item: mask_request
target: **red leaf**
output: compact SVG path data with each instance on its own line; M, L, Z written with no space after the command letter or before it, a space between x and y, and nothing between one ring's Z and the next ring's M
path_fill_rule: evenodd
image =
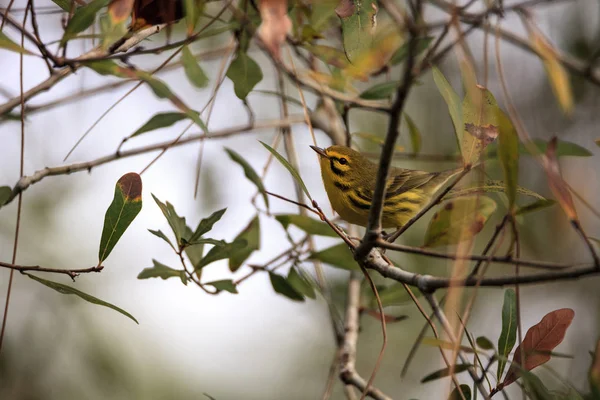
M287 14L287 0L261 0L259 8L262 22L258 30L258 34L269 50L276 58L280 58L280 47L285 42L286 36L293 24Z
M543 165L547 175L549 187L555 196L566 214L571 221L577 221L578 217L576 211L569 189L566 183L563 179L561 175L556 154L556 149L557 139L555 136L549 143L545 155L542 157Z
M108 13L110 17L112 23L115 25L125 21L133 11L134 0L112 0L108 6Z
M499 385L498 390L516 381L519 377L521 368L529 371L536 367L549 361L551 357L549 353L563 341L567 329L570 325L573 319L575 314L573 310L568 308L564 308L547 313L540 322L529 329L523 341L517 348L514 354L511 366L503 382ZM525 358L524 363L521 363L521 351Z

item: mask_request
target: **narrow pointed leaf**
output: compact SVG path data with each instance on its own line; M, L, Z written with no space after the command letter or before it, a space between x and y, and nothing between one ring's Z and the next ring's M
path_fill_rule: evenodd
M570 191L567 184L562 178L556 155L556 136L549 144L546 153L542 158L544 169L545 169L548 181L548 185L567 216L571 221L578 221L578 216Z
M104 223L99 250L99 263L103 262L109 255L120 238L140 211L142 207L142 184L141 177L136 173L129 173L122 176L118 181L115 188L115 193L113 201L106 211Z
M83 6L77 8L65 29L65 32L61 41L62 46L67 41L88 28L94 23L96 15L100 10L108 4L109 0L92 0L92 1Z
M185 73L189 81L195 86L199 88L204 88L209 84L209 80L196 59L192 54L188 47L189 46L184 46L182 52L181 61L183 65Z
M367 89L360 94L361 99L372 100L386 99L394 94L401 83L400 81L390 81L378 84L377 84Z
M275 158L289 171L292 176L301 187L304 192L312 202L312 198L302 179L299 174L289 162L283 157L274 149L272 147L261 141L260 143L268 150L272 153Z
M235 272L248 258L254 251L260 249L260 221L257 214L250 222L246 228L236 237L234 241L245 241L246 245L232 253L229 259L229 267L230 271Z
M287 282L299 293L303 295L312 299L316 299L316 294L311 282L298 272L295 267L291 267L287 278Z
M471 400L472 396L471 388L468 385L464 384L460 384L458 388L456 388L451 392L449 398L448 396L448 400ZM462 391L462 396L460 392L459 394L459 389L461 393Z
M52 0L53 4L54 3L62 9L63 11L68 12L70 11L72 0ZM75 4L75 8L79 7L79 6L76 2Z
M207 233L213 229L214 224L220 220L228 208L224 208L213 213L207 218L201 220L199 224L191 237L187 240L191 243L197 242L197 240L201 238L205 233Z
M412 119L408 114L404 114L404 117L407 124L410 138L413 152L414 154L418 154L420 152L422 139L421 138L421 134L418 128Z
M231 243L227 243L222 246L215 246L208 251L208 252L202 259L195 267L196 271L197 270L201 269L210 264L217 261L231 257L234 253L245 247L247 244L246 240L240 239Z
M339 237L331 227L324 222L310 217L297 214L275 214L275 219L287 230L290 225L294 225L308 234L331 237Z
M421 383L425 383L431 381L450 376L452 370L456 374L463 372L467 370L471 367L471 364L456 364L453 369L447 367L434 372L428 375L421 380Z
M189 117L185 113L175 112L167 112L165 113L160 113L156 114L150 118L147 122L138 129L131 135L128 137L131 138L140 135L147 132L171 126L177 122Z
M275 292L295 301L304 301L304 297L286 280L286 278L280 275L273 272L269 272L270 281L273 288Z
M557 203L553 200L549 199L541 199L528 204L517 209L516 215L520 215L529 213L541 210L549 207Z
M219 281L214 281L205 283L204 285L209 285L220 291L226 291L233 294L237 294L238 292L236 287L232 280L217 280Z
M519 153L519 141L517 132L509 118L503 111L497 108L498 116L499 131L498 148L499 157L503 172L505 187L505 192L509 201L509 210L514 212L515 207L518 183Z
M139 273L137 278L140 279L156 278L160 278L164 280L174 277L180 278L180 279L184 285L187 285L187 279L186 274L184 270L179 270L171 268L153 259L153 267L146 268Z
M185 217L179 217L176 212L173 206L169 202L163 203L157 198L152 194L153 198L161 210L166 219L170 226L176 238L178 246L181 246L183 243L183 239L188 239L187 233Z
M172 247L175 248L169 238L160 230L153 230L149 229L148 231L154 235L162 239L166 242Z
M263 75L259 65L250 57L245 52L239 51L235 59L231 62L226 75L234 84L234 92L239 99L244 100L256 85L263 79Z
M345 243L342 243L317 252L314 252L309 255L308 259L313 260L318 260L335 267L347 270L358 270L359 266L355 260L353 254Z
M198 0L183 0L183 5L185 16L187 31L188 36L193 34L198 20L202 13L204 5L204 1Z
M502 312L502 329L498 341L498 352L501 357L498 359L497 378L499 382L506 366L506 359L512 350L516 342L517 332L517 310L516 295L514 289L507 289L504 294L504 300Z
M62 294L72 294L77 296L90 303L110 308L126 316L131 319L135 322L139 324L139 323L132 315L120 308L114 305L99 299L86 293L80 291L70 286L64 284L43 279L31 274L23 273L30 278Z
M505 387L518 379L521 374L521 370L530 371L534 368L549 361L551 357L547 352L551 351L563 341L567 329L570 325L573 319L575 314L573 310L568 308L564 308L547 313L539 323L531 327L527 332L523 341L515 350L511 366L503 382L500 386ZM521 353L524 353L524 360L521 359Z
M229 148L225 148L225 150L233 161L239 164L243 168L246 178L252 182L256 186L258 190L262 195L267 209L269 208L268 196L262 181L260 177L252 167L240 154Z
M464 130L463 121L462 105L459 97L452 87L441 72L437 67L432 67L434 81L440 93L444 99L448 107L449 113L453 123L458 146L458 149L461 149L461 144Z
M15 42L13 41L1 31L0 32L0 49L3 49L11 51L28 55L33 55L33 53L25 49Z
M462 240L466 240L480 232L489 218L496 209L496 203L488 197L482 196L476 197L465 197L459 198L446 202L440 210L435 213L430 222L425 235L424 247L432 247L446 245L453 245L458 243Z

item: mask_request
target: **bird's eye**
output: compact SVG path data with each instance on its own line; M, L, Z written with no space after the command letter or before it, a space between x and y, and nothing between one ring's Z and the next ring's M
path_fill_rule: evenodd
M340 164L344 165L348 163L348 160L345 158L340 158L339 161Z

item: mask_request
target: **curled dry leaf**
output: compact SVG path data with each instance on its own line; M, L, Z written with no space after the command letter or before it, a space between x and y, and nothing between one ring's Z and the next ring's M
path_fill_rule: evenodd
M115 25L123 22L129 17L133 10L134 0L111 0L111 1L108 7L108 14L110 18L112 23Z
M572 197L567 184L562 177L560 171L556 154L557 139L555 136L549 143L545 155L542 156L543 165L547 175L549 187L557 199L566 214L571 221L577 221L578 217Z
M503 382L499 385L498 390L502 389L515 381L519 378L521 369L528 371L549 361L551 357L551 351L563 341L567 328L570 326L575 314L573 310L568 308L564 308L547 313L539 323L533 326L528 330L522 343L517 347L509 370ZM524 358L523 363L521 359L522 353Z
M258 29L258 34L274 57L280 58L280 47L285 42L286 36L292 27L292 23L287 13L287 0L261 0L259 8L262 22Z
M134 0L131 29L135 31L147 26L172 23L184 17L183 5L183 1L161 0Z

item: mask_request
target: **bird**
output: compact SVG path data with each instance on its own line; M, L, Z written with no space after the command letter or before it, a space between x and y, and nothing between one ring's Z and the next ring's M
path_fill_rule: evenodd
M324 149L316 146L310 146L319 156L321 173L325 189L333 209L348 223L366 227L368 223L369 213L374 195L378 166L367 159L368 158L350 147L334 145ZM387 183L382 216L382 227L399 229L428 204L441 187L451 178L461 172L463 168L449 170L438 172L428 172L416 170L397 168L392 168Z

